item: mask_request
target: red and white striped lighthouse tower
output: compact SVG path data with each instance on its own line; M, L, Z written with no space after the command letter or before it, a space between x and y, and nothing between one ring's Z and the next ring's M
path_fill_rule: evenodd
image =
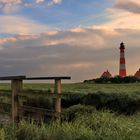
M120 45L120 49L119 47L120 51L120 65L119 72L119 76L124 77L126 76L126 71L125 58L125 47L123 41Z

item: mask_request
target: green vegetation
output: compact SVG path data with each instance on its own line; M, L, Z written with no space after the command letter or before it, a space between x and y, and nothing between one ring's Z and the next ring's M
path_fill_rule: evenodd
M140 83L130 84L100 84L78 83L75 84L63 84L62 109L63 107L63 118L61 123L57 122L56 120L50 119L48 123L43 123L38 125L34 122L30 123L26 121L23 121L18 124L15 124L15 126L9 124L0 126L0 140L139 140L140 138ZM24 103L25 104L31 106L44 108L48 109L52 109L53 105L53 99L49 98L52 96L49 96L54 89L53 84L24 84L24 94L28 97ZM0 90L10 90L10 84L0 84ZM1 101L8 101L5 96L4 98L1 98ZM7 110L7 108L2 108Z
M43 124L39 126L33 123L34 122L30 123L23 121L19 124L14 126L14 128L13 129L12 125L7 125L1 126L0 131L0 139L3 140L139 140L140 136L140 121L139 117L136 117L140 114L136 114L135 116L131 117L121 116L117 116L113 113L111 113L107 111L95 111L92 113L83 112L83 115L79 114L78 116L78 113L76 118L72 121L71 122L65 121L60 124L59 123L55 121L50 123L51 124Z
M95 79L89 80L85 80L84 83L115 83L119 84L126 83L136 83L140 82L140 79L134 76L128 76L124 77L117 76L113 77L109 78L111 77L102 77Z
M73 83L71 84L62 84L62 92L81 93L91 93L101 91L106 93L110 93L112 92L116 93L123 92L129 92L131 93L136 92L140 92L140 83L126 84L97 84L81 83ZM49 90L53 92L54 90L54 86L53 84L39 83L31 83L33 84L29 83L25 83L24 85L24 89L27 90L38 90L47 91ZM10 84L1 83L0 86L0 90L10 90Z

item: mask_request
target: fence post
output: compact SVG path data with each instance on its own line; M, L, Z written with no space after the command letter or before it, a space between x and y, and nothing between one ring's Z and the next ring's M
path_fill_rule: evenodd
M61 87L62 89L61 84L61 79L55 79L55 92L57 95L56 94L55 107L55 112L58 114L57 119L60 120L61 118L60 119L61 107Z
M22 80L17 79L13 79L11 83L12 93L12 119L13 123L18 120L18 107L19 103L18 98L18 94L22 89L23 83L22 85Z

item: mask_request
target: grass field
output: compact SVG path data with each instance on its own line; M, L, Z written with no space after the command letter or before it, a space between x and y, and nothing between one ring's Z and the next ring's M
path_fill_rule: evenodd
M71 84L62 84L62 92L66 92L79 93L91 93L101 91L107 93L111 93L111 92L115 93L126 92L134 93L135 92L140 92L140 83L130 84L94 84L78 83L73 83ZM54 86L53 84L37 83L32 84L30 83L25 83L24 85L24 89L41 90L46 90L46 91L50 89L52 91L54 90ZM1 83L0 85L0 89L4 89L9 90L10 88L10 84Z
M0 125L0 140L140 140L140 84L93 84L77 83L72 84L62 84L62 93L66 93L73 96L68 96L61 101L64 107L64 112L67 113L67 118L60 124L56 121L52 121L47 124L37 125L33 123L24 122L24 121L19 124L14 126L12 125ZM45 83L37 84L30 84L24 83L24 90L47 91L51 90L53 92L54 88L54 84L43 84ZM44 94L42 94L43 98L39 96L39 92L38 95L33 98L29 98L28 103L39 105L44 107L51 106L52 102L49 100L44 98ZM0 85L0 90L9 90L11 85L2 83Z

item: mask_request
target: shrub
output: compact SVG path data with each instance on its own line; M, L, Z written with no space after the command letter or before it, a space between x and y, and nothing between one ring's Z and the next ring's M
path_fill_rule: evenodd
M95 83L102 83L100 84L107 83L118 83L116 84L123 83L135 83L140 82L140 79L134 76L128 76L124 77L118 76L117 76L110 78L106 77L102 77L90 80L84 80L84 83L92 83L90 84Z
M85 95L82 100L82 104L86 105L90 105L94 106L98 109L108 109L113 111L114 112L123 113L129 115L134 113L140 111L140 98L135 98L132 96L130 96L124 93L125 94L121 94L109 93L109 94L101 92L97 92L97 93Z
M66 98L62 98L62 106L63 108L67 108L71 106L76 105L81 103L81 99L82 99L84 95L83 95L80 93L68 93L64 95L65 97Z
M90 106L86 106L79 104L77 105L75 105L70 107L64 111L65 116L67 120L71 121L75 119L77 115L78 113L78 115L81 114L81 115L87 113L91 113L95 111L96 110L95 107Z

